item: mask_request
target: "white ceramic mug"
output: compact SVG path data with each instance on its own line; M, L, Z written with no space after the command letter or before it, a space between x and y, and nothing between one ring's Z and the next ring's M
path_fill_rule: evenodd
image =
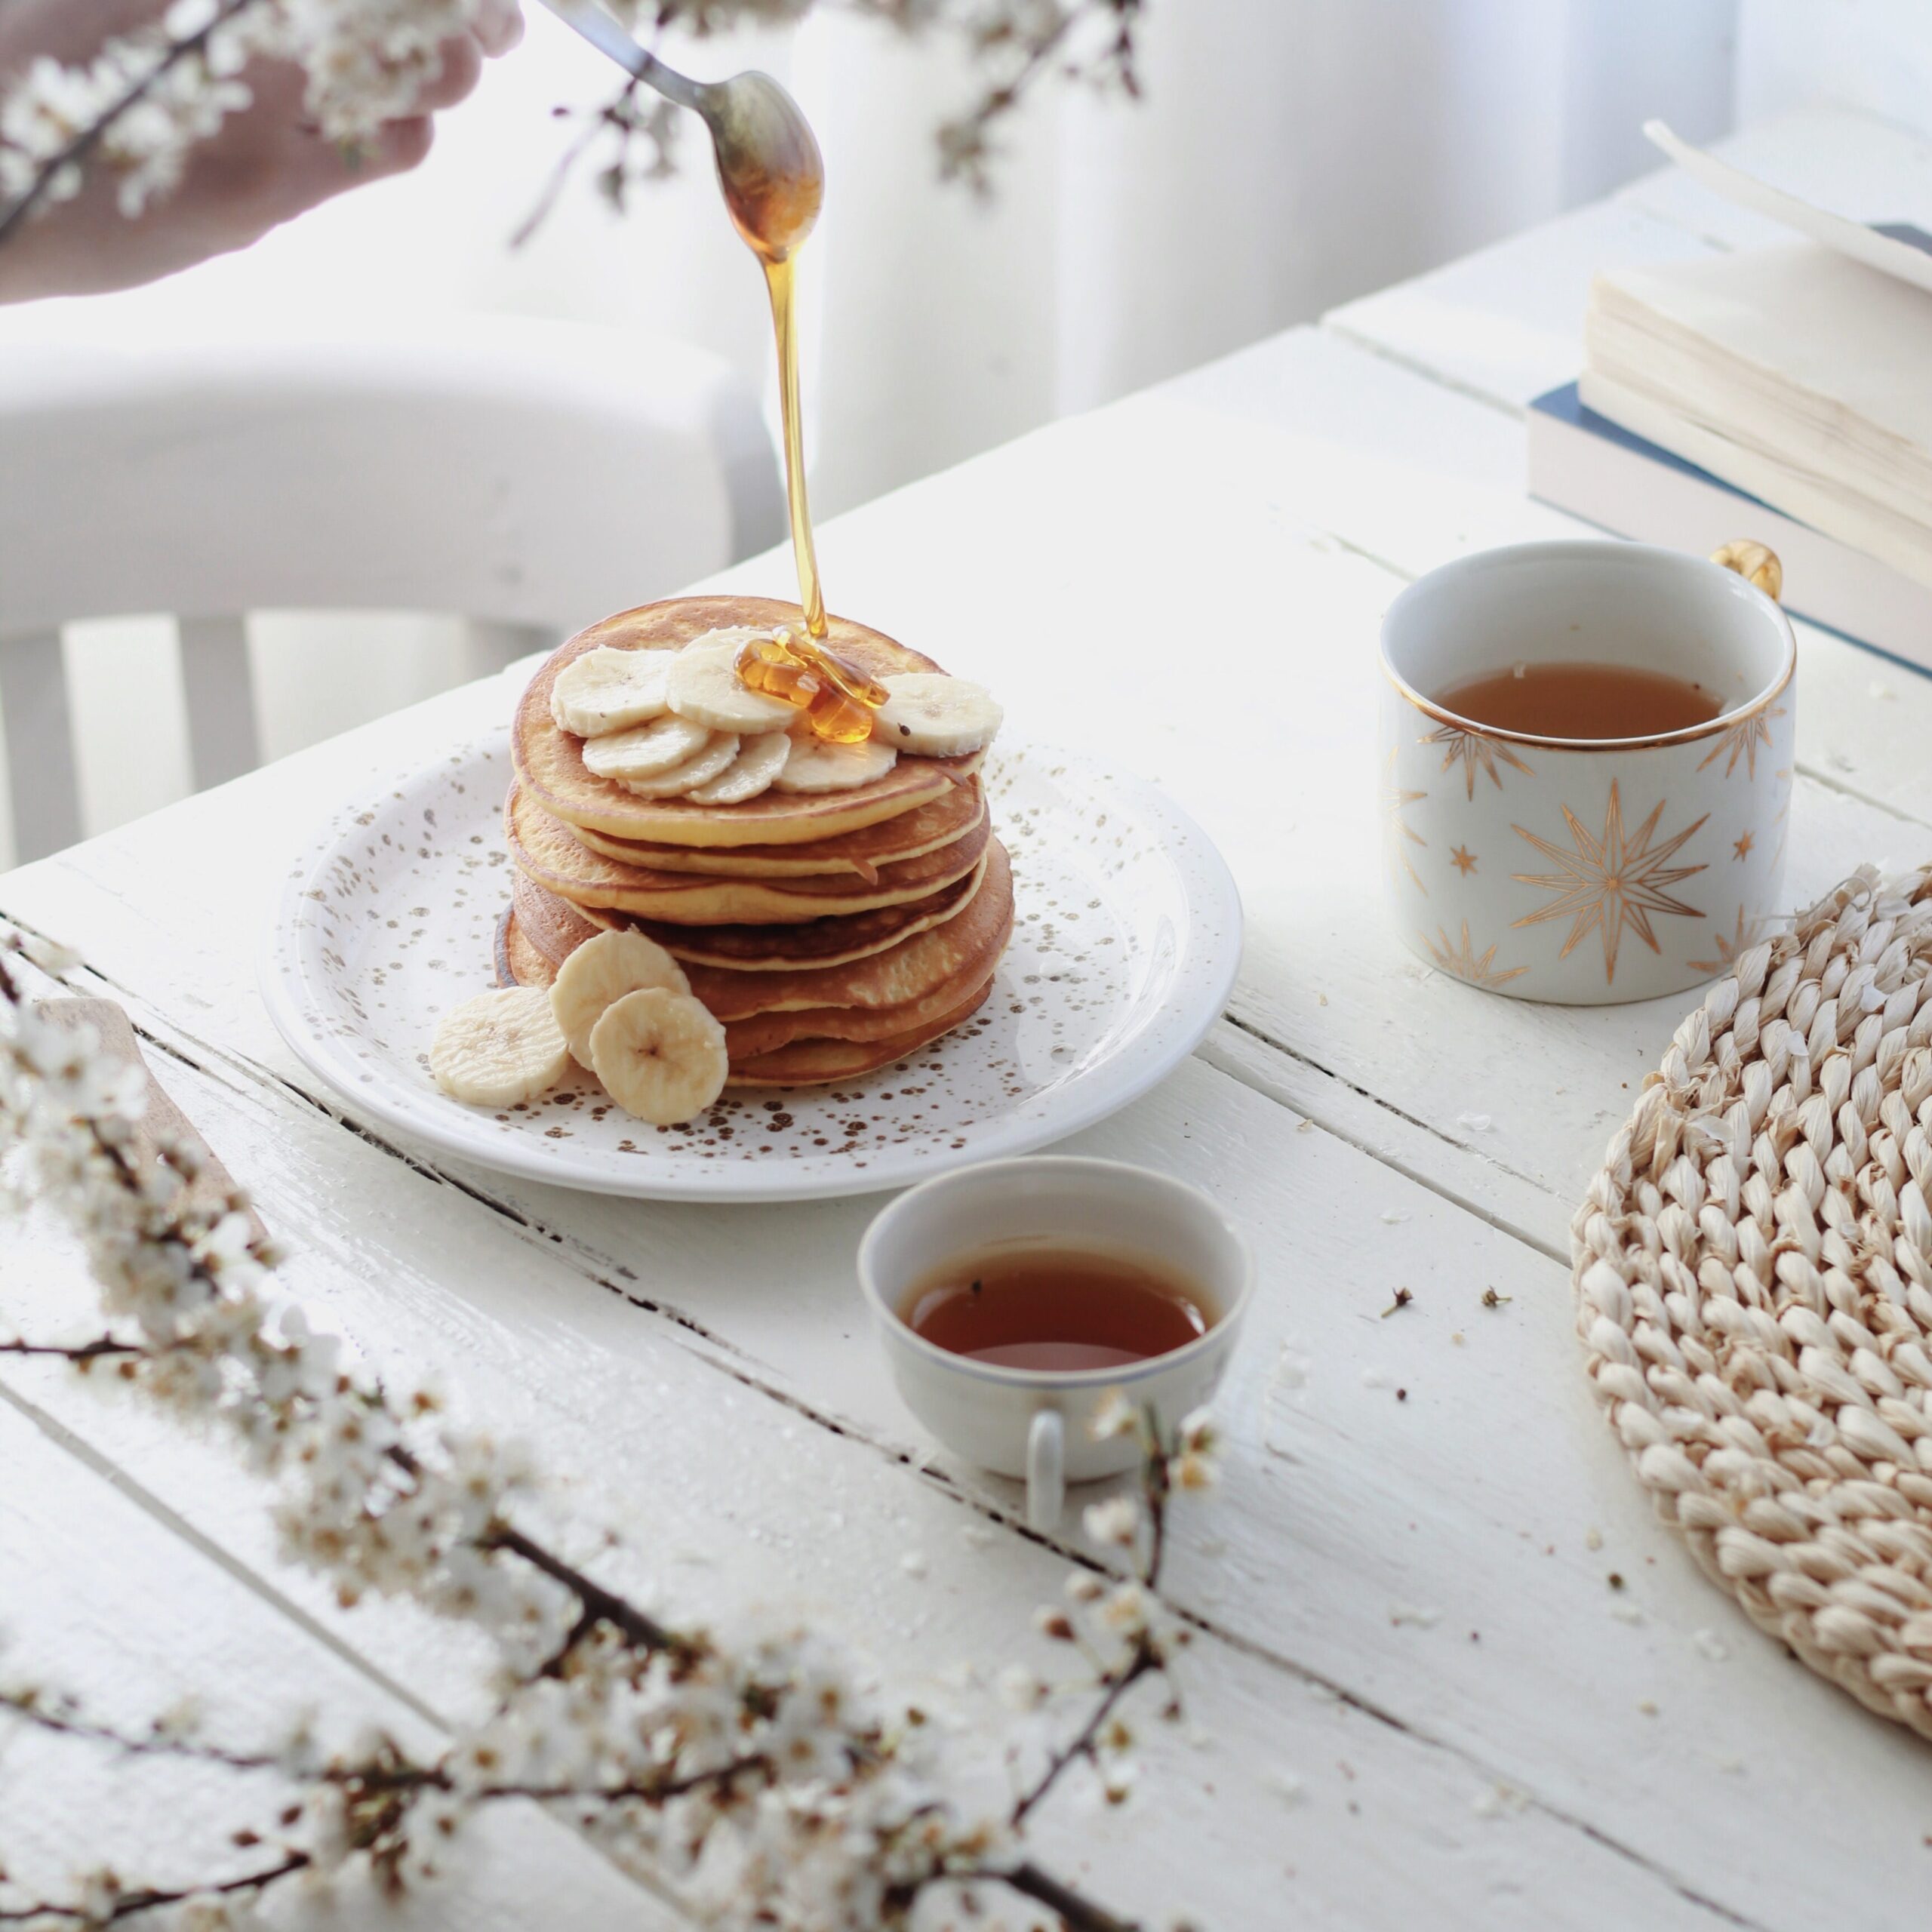
M1088 1427L1106 1392L1118 1388L1171 1424L1208 1400L1220 1382L1253 1291L1254 1260L1244 1238L1204 1192L1157 1172L1103 1160L1049 1155L987 1163L936 1177L906 1192L875 1219L859 1249L858 1275L900 1395L915 1416L940 1441L980 1466L1027 1481L1029 1521L1051 1530L1061 1517L1066 1483L1097 1479L1133 1467L1140 1451L1131 1437L1094 1441ZM909 1292L948 1260L1008 1240L1108 1248L1174 1271L1205 1297L1206 1331L1178 1349L1123 1367L1066 1372L1020 1369L979 1361L941 1348L914 1332L899 1312Z
M1792 783L1795 644L1779 604L1777 561L1759 545L1734 544L1710 561L1654 546L1578 540L1511 546L1470 556L1430 572L1396 598L1383 620L1380 775L1387 892L1399 936L1422 958L1473 986L1515 997L1574 1004L1611 1003L1673 993L1720 975L1778 916ZM1564 740L1484 726L1445 709L1438 694L1469 678L1521 663L1613 662L1691 680L1721 694L1722 710L1710 721L1641 739Z

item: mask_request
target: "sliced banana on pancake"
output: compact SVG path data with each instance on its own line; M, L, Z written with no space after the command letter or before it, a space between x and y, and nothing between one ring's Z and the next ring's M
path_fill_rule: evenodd
M740 739L737 755L720 775L684 794L697 804L708 805L731 805L746 801L766 792L786 766L792 743L783 732L772 731Z
M924 756L951 757L981 750L992 740L1003 719L1003 710L984 686L937 673L911 672L887 676L881 681L891 696L875 716L874 737L903 752Z
M586 1067L592 1066L590 1036L606 1011L618 1000L635 991L656 987L685 995L691 985L682 968L661 946L635 931L604 931L575 946L558 968L549 993L553 1014L574 1057Z
M798 709L789 703L749 689L738 677L736 662L743 645L760 634L749 629L734 628L706 633L676 654L667 678L667 702L672 713L717 731L747 735L783 730L798 719Z
M660 649L619 650L606 647L592 650L568 664L555 680L551 694L551 714L559 728L587 739L624 731L660 717L667 710L666 679L675 654Z
M585 768L598 777L625 782L646 780L678 767L703 750L713 737L709 728L675 715L662 717L641 726L586 740L581 752Z
M570 1064L570 1046L552 1012L549 993L540 987L494 989L468 1001L445 1015L435 1029L429 1052L429 1068L439 1087L452 1097L469 1104L500 1108L534 1099L561 1081Z
M634 795L648 798L666 798L684 796L694 788L719 777L732 765L738 754L741 740L734 734L708 734L703 746L695 755L668 770L649 777L621 779L619 782Z
M790 738L787 761L773 782L775 789L783 793L825 793L857 789L884 777L897 762L897 754L893 746L875 738L852 743L835 743L808 736Z
M614 1100L627 1113L651 1124L666 1127L688 1120L713 1103L722 1091L729 1069L725 1034L721 1024L695 999L660 987L631 992L609 1007L595 1024L589 1042L593 1069Z

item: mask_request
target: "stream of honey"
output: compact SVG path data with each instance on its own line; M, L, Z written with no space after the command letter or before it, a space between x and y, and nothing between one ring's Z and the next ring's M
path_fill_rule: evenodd
M790 531L806 630L814 641L826 638L827 626L808 505L803 451L796 313L795 257L789 252L776 260L758 248L767 281L774 326L780 375L780 394Z

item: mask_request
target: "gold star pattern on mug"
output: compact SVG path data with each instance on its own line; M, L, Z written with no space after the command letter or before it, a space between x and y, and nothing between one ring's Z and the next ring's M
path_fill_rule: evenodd
M1401 787L1395 769L1397 751L1392 748L1386 761L1387 774L1383 792L1383 817L1389 867L1392 881L1400 870L1405 871L1412 883L1426 896L1427 890L1416 869L1406 845L1411 842L1420 848L1428 842L1401 817L1407 807L1428 795L1426 792Z
M1466 847L1459 846L1452 849L1451 854L1451 861L1463 876L1466 877L1475 870L1478 864L1477 857L1469 851Z
M1741 757L1746 764L1748 779L1755 780L1755 752L1761 746L1768 748L1770 740L1770 721L1785 715L1783 706L1767 709L1761 709L1735 721L1719 734L1712 749L1697 768L1704 769L1727 754L1724 776L1732 776Z
M1451 944L1444 928L1438 927L1440 945L1425 933L1420 935L1432 960L1438 968L1470 985L1486 989L1497 989L1528 970L1526 965L1497 970L1493 965L1498 944L1493 942L1479 958L1475 955L1467 920L1461 921L1460 946Z
M1503 782L1496 766L1498 759L1524 774L1533 775L1534 769L1515 755L1506 744L1466 729L1447 726L1424 734L1417 742L1426 745L1441 745L1446 747L1441 768L1446 771L1460 761L1466 781L1466 798L1472 801L1476 773L1479 767L1500 790Z
M1556 872L1540 875L1512 874L1513 879L1557 894L1552 903L1512 922L1518 928L1567 916L1574 923L1558 957L1564 959L1593 930L1601 937L1607 984L1613 983L1621 937L1628 928L1657 953L1661 951L1651 921L1653 915L1670 914L1702 918L1702 911L1672 896L1665 889L1707 868L1703 863L1672 867L1668 863L1706 821L1707 814L1654 848L1651 844L1668 801L1660 800L1633 835L1625 831L1618 783L1613 780L1601 835L1591 835L1567 804L1561 808L1572 840L1566 849L1518 825L1512 829L1557 866Z
M1733 935L1728 938L1721 930L1712 934L1716 958L1709 960L1692 960L1688 962L1694 970L1716 977L1728 974L1734 969L1737 958L1751 944L1752 932L1747 926L1743 906L1739 906Z
M1749 855L1754 844L1754 835L1746 829L1733 844L1733 854L1734 860L1743 860Z

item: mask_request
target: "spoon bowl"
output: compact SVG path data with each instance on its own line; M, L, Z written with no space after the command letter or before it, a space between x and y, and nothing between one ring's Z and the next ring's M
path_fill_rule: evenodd
M711 133L721 189L734 226L753 251L768 260L785 260L804 242L814 226L823 202L824 176L822 157L814 134L795 101L780 85L764 73L751 71L701 88L697 105Z

